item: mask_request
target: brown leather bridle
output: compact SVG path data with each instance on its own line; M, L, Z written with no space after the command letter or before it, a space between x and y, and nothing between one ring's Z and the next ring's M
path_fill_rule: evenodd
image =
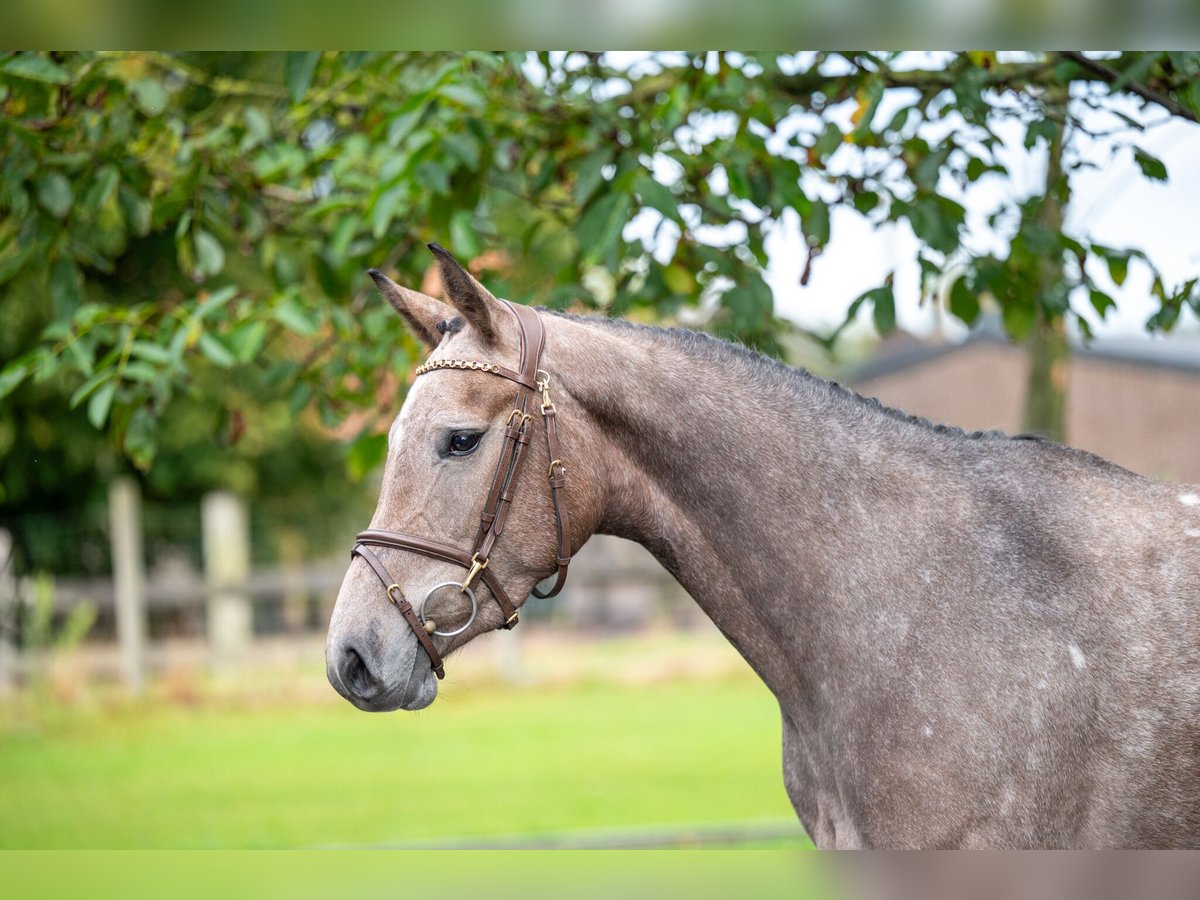
M374 529L359 532L351 555L363 558L383 584L389 600L397 607L429 657L437 678L444 678L444 665L431 639L434 635L446 637L461 633L474 621L478 608L472 585L477 578L483 581L502 610L505 630L518 624L518 611L497 579L488 570L491 552L502 534L528 448L532 409L539 401L549 459L547 474L556 520L558 546L556 579L549 592L532 591L538 598L554 597L564 586L571 557L569 517L561 495L566 482L566 470L560 457L555 407L549 395L550 377L540 366L545 340L545 329L539 314L532 308L501 301L516 319L519 335L519 362L516 370L486 362L446 359L429 360L417 368L416 377L442 369L482 372L517 383L513 408L506 423L503 442L492 483L485 500L476 539L470 552L433 539L405 533ZM383 547L409 551L456 564L468 570L462 585L449 581L433 587L415 610L371 547ZM425 618L424 609L431 595L449 585L455 585L472 600L472 615L464 626L449 632L438 631L434 622Z

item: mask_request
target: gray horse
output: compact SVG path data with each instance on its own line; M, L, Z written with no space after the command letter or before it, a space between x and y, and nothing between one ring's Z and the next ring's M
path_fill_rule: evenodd
M1200 846L1200 487L1151 481L1087 453L1045 441L932 426L745 349L700 334L543 312L547 343L542 365L554 381L573 548L598 531L644 544L691 594L777 697L782 715L784 783L802 824L821 847L1043 847ZM381 495L370 527L425 535L463 547L473 538L512 404L512 384L484 373L443 369L417 379L392 427ZM354 559L340 591L327 638L327 671L334 688L363 710L420 709L433 701L438 687L429 658L363 559ZM518 334L510 312L446 254L440 257L449 305L377 276L382 292L437 357L516 364ZM555 515L545 484L546 448L534 440L524 480L489 569L511 598L522 598L556 567ZM405 597L419 597L464 573L449 563L392 548L380 551ZM443 655L504 622L481 585L478 616L462 634L433 640Z

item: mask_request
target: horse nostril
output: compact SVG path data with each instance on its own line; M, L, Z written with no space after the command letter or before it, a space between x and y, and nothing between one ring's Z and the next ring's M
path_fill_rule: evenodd
M366 663L356 649L347 646L343 651L339 667L339 674L344 686L360 699L369 699L377 694L381 687L381 683L370 670Z

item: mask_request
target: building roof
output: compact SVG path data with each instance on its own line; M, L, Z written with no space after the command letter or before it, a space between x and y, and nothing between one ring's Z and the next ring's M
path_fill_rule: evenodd
M1073 351L1077 357L1194 372L1200 378L1200 335L1180 335L1176 334L1097 338L1087 343L1077 338L1072 339ZM943 356L979 346L1013 346L996 324L989 321L974 330L965 340L958 342L921 340L906 332L897 332L880 342L873 358L850 371L847 380L851 382L868 381L930 362Z

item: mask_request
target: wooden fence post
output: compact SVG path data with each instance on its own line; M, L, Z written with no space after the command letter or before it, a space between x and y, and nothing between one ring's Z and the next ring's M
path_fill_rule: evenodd
M147 616L145 565L141 516L141 498L139 486L134 478L126 476L113 481L109 489L109 505L112 563L116 621L123 677L129 690L138 694L144 689L146 674Z
M278 526L276 535L283 590L281 617L285 631L294 634L301 633L307 623L308 587L304 570L306 556L303 532L289 526Z
M7 529L0 529L0 697L12 693L16 684L16 649L17 597L16 582L13 561L13 536Z
M252 639L252 608L245 586L249 573L249 537L247 509L242 499L231 493L222 491L208 494L203 498L201 506L204 565L208 590L207 619L209 643L215 665L219 667L246 654Z
M509 684L518 685L526 683L528 679L522 651L521 629L517 628L512 630L500 630L494 638L496 667L502 680Z

